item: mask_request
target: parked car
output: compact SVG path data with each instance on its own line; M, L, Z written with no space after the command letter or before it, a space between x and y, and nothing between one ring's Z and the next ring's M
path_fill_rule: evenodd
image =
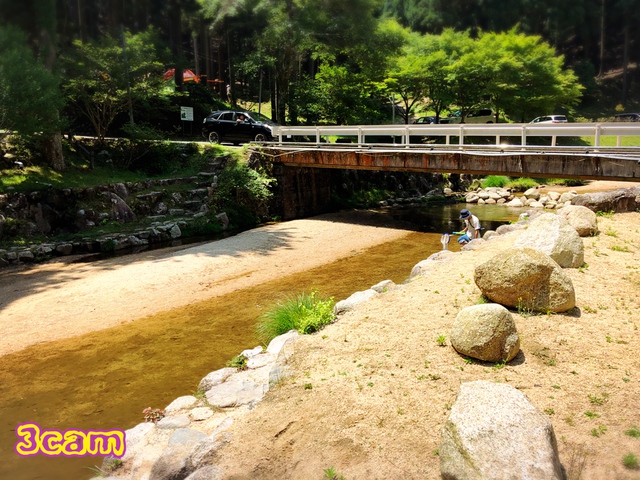
M640 121L640 113L623 113L621 114L616 114L614 117L614 122L636 122Z
M273 141L273 126L278 125L265 116L254 112L223 110L211 113L204 119L202 129L202 135L212 143L230 142L236 145L240 143L255 141L259 142L268 141Z
M414 124L435 124L436 122L436 117L434 116L422 116L424 117L420 117L412 122Z
M476 109L467 114L464 119L464 123L472 124L487 123L494 123L496 118L496 113L491 109ZM440 123L457 124L462 123L462 119L461 112L457 111L445 119L442 119Z
M548 115L546 116L541 116L536 118L530 122L531 124L544 123L567 123L568 121L565 115Z

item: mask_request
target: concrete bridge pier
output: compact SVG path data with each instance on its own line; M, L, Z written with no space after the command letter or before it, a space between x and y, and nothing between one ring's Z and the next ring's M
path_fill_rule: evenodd
M273 164L273 175L277 182L275 197L273 203L273 213L280 216L282 220L289 220L297 218L303 218L328 212L331 199L331 171L327 169L296 167L287 166L280 164Z

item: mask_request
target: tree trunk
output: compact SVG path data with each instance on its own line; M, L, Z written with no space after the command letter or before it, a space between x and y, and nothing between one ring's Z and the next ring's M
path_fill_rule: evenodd
M62 136L59 132L44 140L44 153L52 169L56 171L63 171L66 167L61 142Z

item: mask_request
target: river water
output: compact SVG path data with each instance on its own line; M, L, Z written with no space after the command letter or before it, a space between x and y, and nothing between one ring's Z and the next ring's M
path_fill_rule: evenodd
M258 345L254 332L257 318L280 299L315 289L321 294L339 300L386 279L401 283L407 279L413 266L441 248L441 233L460 230L459 205L387 210L387 214L404 224L411 224L414 231L401 239L372 248L360 254L311 270L185 307L78 337L33 346L0 359L0 479L23 480L45 479L52 480L87 479L96 475L90 468L101 465L102 457L54 458L40 456L21 458L13 450L16 439L14 431L17 425L24 422L38 423L42 428L64 430L70 428L85 430L129 429L143 420L142 410L147 407L163 408L177 397L194 393L201 378L219 368L242 350ZM485 205L471 210L481 219L484 229L495 229L499 225L516 219L521 210ZM449 250L458 250L456 236L452 236Z

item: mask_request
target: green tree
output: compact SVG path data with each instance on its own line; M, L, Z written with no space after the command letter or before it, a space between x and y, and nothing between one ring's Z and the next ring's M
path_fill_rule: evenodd
M504 112L514 120L524 122L538 115L553 113L558 109L569 110L578 103L583 89L572 70L564 68L564 58L556 54L555 50L538 36L524 35L514 29L504 33L483 33L477 42L478 54L490 68L490 79L486 85L485 93L491 100L496 110Z
M63 60L65 72L65 80L63 88L67 98L91 123L99 140L103 141L109 128L117 116L128 109L131 102L140 101L161 94L163 65L158 61L160 53L156 46L157 40L154 31L150 30L134 35L126 34L127 59L125 63L122 44L117 39L107 36L96 42L83 43L79 41L74 42L74 49Z
M0 28L0 128L18 132L21 136L29 138L38 138L44 141L59 131L60 127L58 113L64 104L59 87L59 80L43 65L37 61L27 43L27 36L20 30L14 27L4 26ZM57 169L64 169L64 164Z
M452 103L457 106L463 119L475 107L484 101L483 97L491 76L490 66L486 62L485 52L479 51L475 42L468 32L455 32L447 29L442 35L441 42L442 48L450 61L445 70L447 74L446 81L449 86Z

